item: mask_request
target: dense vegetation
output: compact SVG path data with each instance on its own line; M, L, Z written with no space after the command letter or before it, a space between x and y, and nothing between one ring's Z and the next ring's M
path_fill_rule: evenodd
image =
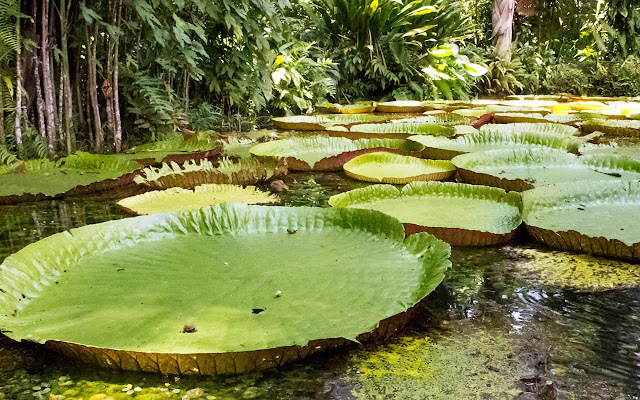
M407 0L219 0L96 0L92 2L64 0L0 0L0 165L19 158L54 157L80 150L114 153L139 142L164 138L181 131L250 129L261 124L263 115L305 112L325 100L346 103L364 99L451 99L520 93L553 93L571 91L575 94L640 96L640 7L635 0L424 0L411 2Z

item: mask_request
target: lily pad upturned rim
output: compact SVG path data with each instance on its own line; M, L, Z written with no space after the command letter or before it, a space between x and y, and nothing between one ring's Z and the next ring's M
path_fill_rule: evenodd
M417 142L425 146L425 148L422 153L424 158L451 160L453 157L475 151L466 151L462 149L466 146L472 147L475 144L494 144L502 148L522 148L545 147L564 150L573 153L577 153L584 140L576 137L568 136L558 136L546 134L540 134L532 132L523 132L505 133L494 131L481 131L458 137L453 139L421 135L410 136L408 140Z
M479 130L483 132L487 131L503 133L515 133L530 132L542 134L547 134L561 136L577 136L580 132L578 128L567 125L551 123L552 122L538 122L534 123L524 122L519 123L499 124L487 124L482 126Z
M0 195L0 204L13 204L22 202L39 201L51 198L61 198L103 191L133 183L134 178L142 166L136 162L119 159L115 156L111 155L93 154L80 151L54 162L47 160L34 160L22 161L10 165L0 166L0 176L7 174L19 174L24 173L26 177L29 171L61 171L67 169L76 170L82 173L98 171L111 171L122 174L117 177L99 180L85 185L78 185L68 190L49 195L42 192L34 193L11 194L4 196Z
M284 130L317 131L324 131L329 126L335 125L342 126L348 126L363 123L373 123L386 121L388 118L383 116L371 114L318 114L316 115L304 115L284 117L276 117L272 119L276 128Z
M336 137L344 137L352 139L382 138L397 139L406 139L411 136L420 134L452 137L458 134L457 128L466 126L465 125L453 126L447 126L430 122L417 122L419 123L389 121L389 122L359 124L346 129L342 127L330 127L326 129L329 135ZM428 132L420 132L421 129L426 129Z
M151 213L145 211L145 204L156 201L166 202L171 201L175 202L178 199L172 197L184 196L187 197L194 194L209 194L216 200L211 202L206 206L229 201L231 200L226 200L220 201L215 199L215 195L219 195L223 196L227 194L244 196L246 201L241 201L241 203L250 204L262 204L278 202L280 198L270 193L264 192L253 186L249 186L243 187L238 185L226 184L204 184L191 189L187 189L175 187L164 190L157 190L125 198L116 203L120 208L134 215L148 215ZM186 210L187 208L178 207L163 212L172 212ZM187 199L184 197L179 205L189 204ZM197 209L193 207L189 209Z
M487 199L515 207L520 211L522 207L522 202L519 193L506 191L502 189L494 187L446 182L413 182L400 189L392 185L385 184L375 185L353 190L332 196L329 200L329 205L333 207L350 207L351 205L370 201L377 198L384 199L390 199L415 196L436 195L444 197L467 197L482 199ZM513 238L521 223L521 219L515 227L509 232L503 233L494 233L462 228L438 227L424 226L411 223L403 223L407 236L422 232L427 232L448 243L455 246L489 246L508 242Z
M135 183L157 189L164 189L175 187L190 189L203 184L221 184L252 185L266 180L278 178L288 173L286 161L278 160L261 161L254 159L242 159L235 161L228 158L223 158L214 164L207 159L195 160L180 165L174 162L168 164L164 163L159 167L148 167L142 170L134 179Z
M406 239L400 221L376 211L297 207L270 207L225 203L195 211L161 214L118 220L74 229L51 236L28 246L5 259L0 268L3 273L0 277L0 325L14 341L28 338L83 361L104 367L170 374L191 374L206 375L244 372L278 366L326 349L343 345L352 341L364 341L391 335L405 324L413 307L440 284L444 276L444 271L451 266L449 245L428 234L415 235ZM171 235L231 236L239 239L246 235L267 233L287 236L292 230L300 232L320 232L327 229L350 232L359 232L365 237L389 242L390 248L412 255L423 268L419 280L410 292L398 292L400 299L388 304L390 315L374 315L366 326L340 327L345 330L345 337L307 337L308 343L274 343L291 339L277 336L273 344L259 349L213 353L206 350L182 353L139 351L135 348L104 348L85 343L72 343L45 333L30 335L15 321L20 321L14 310L27 316L31 300L47 289L59 275L81 267L81 259L101 253L133 246L135 242L143 242ZM205 342L196 342L196 347Z
M345 163L357 156L372 152L383 151L405 155L412 155L419 156L423 148L419 143L411 142L401 139L375 138L352 140L341 137L313 137L311 138L294 138L261 143L252 147L250 151L253 157L263 160L285 159L289 169L299 171L341 171ZM288 152L280 150L289 146L294 149L301 147L317 148L319 153L326 149L327 156L322 158L310 165L310 160L306 160L292 156L283 156ZM328 153L336 153L331 155Z
M597 255L628 260L636 262L640 260L640 242L627 242L608 236L605 232L600 236L593 236L580 232L580 221L576 221L575 229L563 231L555 231L543 226L537 226L529 220L530 216L540 209L573 207L588 202L605 202L610 199L615 200L632 196L640 203L640 181L607 180L603 181L591 180L553 184L529 190L522 193L523 203L523 221L529 232L538 242L557 249Z
M442 160L430 160L407 156L386 152L374 152L358 156L345 163L343 167L346 174L355 179L368 182L396 184L404 184L416 181L441 181L451 179L455 174L456 168L451 162ZM403 165L413 165L418 167L433 168L441 169L441 172L428 172L408 177L386 176L380 178L357 173L357 167L372 162L380 162Z
M426 111L427 107L423 102L410 100L412 101L398 100L400 101L395 101L383 102L377 103L376 112L389 113L417 113Z
M461 177L467 183L497 187L507 190L520 192L534 188L535 184L519 178L511 179L473 170L474 165L484 163L489 164L493 161L506 159L507 161L531 158L539 160L541 166L548 166L550 162L556 165L583 165L593 169L600 168L627 171L640 172L640 161L622 156L596 154L579 156L558 149L530 148L520 148L518 149L501 149L460 155L455 157L451 160L456 166Z

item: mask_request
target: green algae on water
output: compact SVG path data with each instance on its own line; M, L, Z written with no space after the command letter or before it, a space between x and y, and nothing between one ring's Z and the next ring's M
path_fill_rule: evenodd
M539 250L534 248L520 248L512 247L508 251L519 258L514 265L516 273L530 277L534 277L538 281L545 285L569 288L580 291L601 291L629 287L640 286L640 266L617 260L591 256L586 254L577 254L560 251Z
M518 353L516 340L508 337L505 333L474 330L468 333L433 337L402 337L389 344L366 351L357 352L352 356L347 378L354 386L353 395L358 399L454 399L489 398L512 398L521 393L516 384L519 378L532 372Z

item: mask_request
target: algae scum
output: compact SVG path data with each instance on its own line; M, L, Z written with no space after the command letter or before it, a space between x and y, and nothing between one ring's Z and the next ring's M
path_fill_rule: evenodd
M418 306L417 314L409 326L386 343L350 347L324 353L279 369L237 376L205 377L183 377L101 370L75 364L28 343L19 344L0 336L0 399L241 399L416 399L599 398L618 399L637 398L640 394L640 295L632 287L640 282L638 267L624 262L554 251L520 239L520 243L488 248L454 248L452 254L453 267L440 287ZM0 259L31 243L54 233L80 226L130 216L114 205L123 196L120 192L111 198L99 197L47 201L7 207L0 210ZM284 181L291 189L282 195L282 203L291 206L326 206L329 196L367 185L350 179L343 173L308 173L291 173Z

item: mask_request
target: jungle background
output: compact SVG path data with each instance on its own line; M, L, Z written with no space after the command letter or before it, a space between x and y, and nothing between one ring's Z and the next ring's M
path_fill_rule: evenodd
M31 158L54 158L80 150L111 154L143 142L165 139L186 131L235 131L255 129L269 122L269 116L311 112L313 105L328 101L346 103L362 100L462 99L523 94L569 93L579 95L640 96L640 4L635 0L218 0L0 0L0 164Z

